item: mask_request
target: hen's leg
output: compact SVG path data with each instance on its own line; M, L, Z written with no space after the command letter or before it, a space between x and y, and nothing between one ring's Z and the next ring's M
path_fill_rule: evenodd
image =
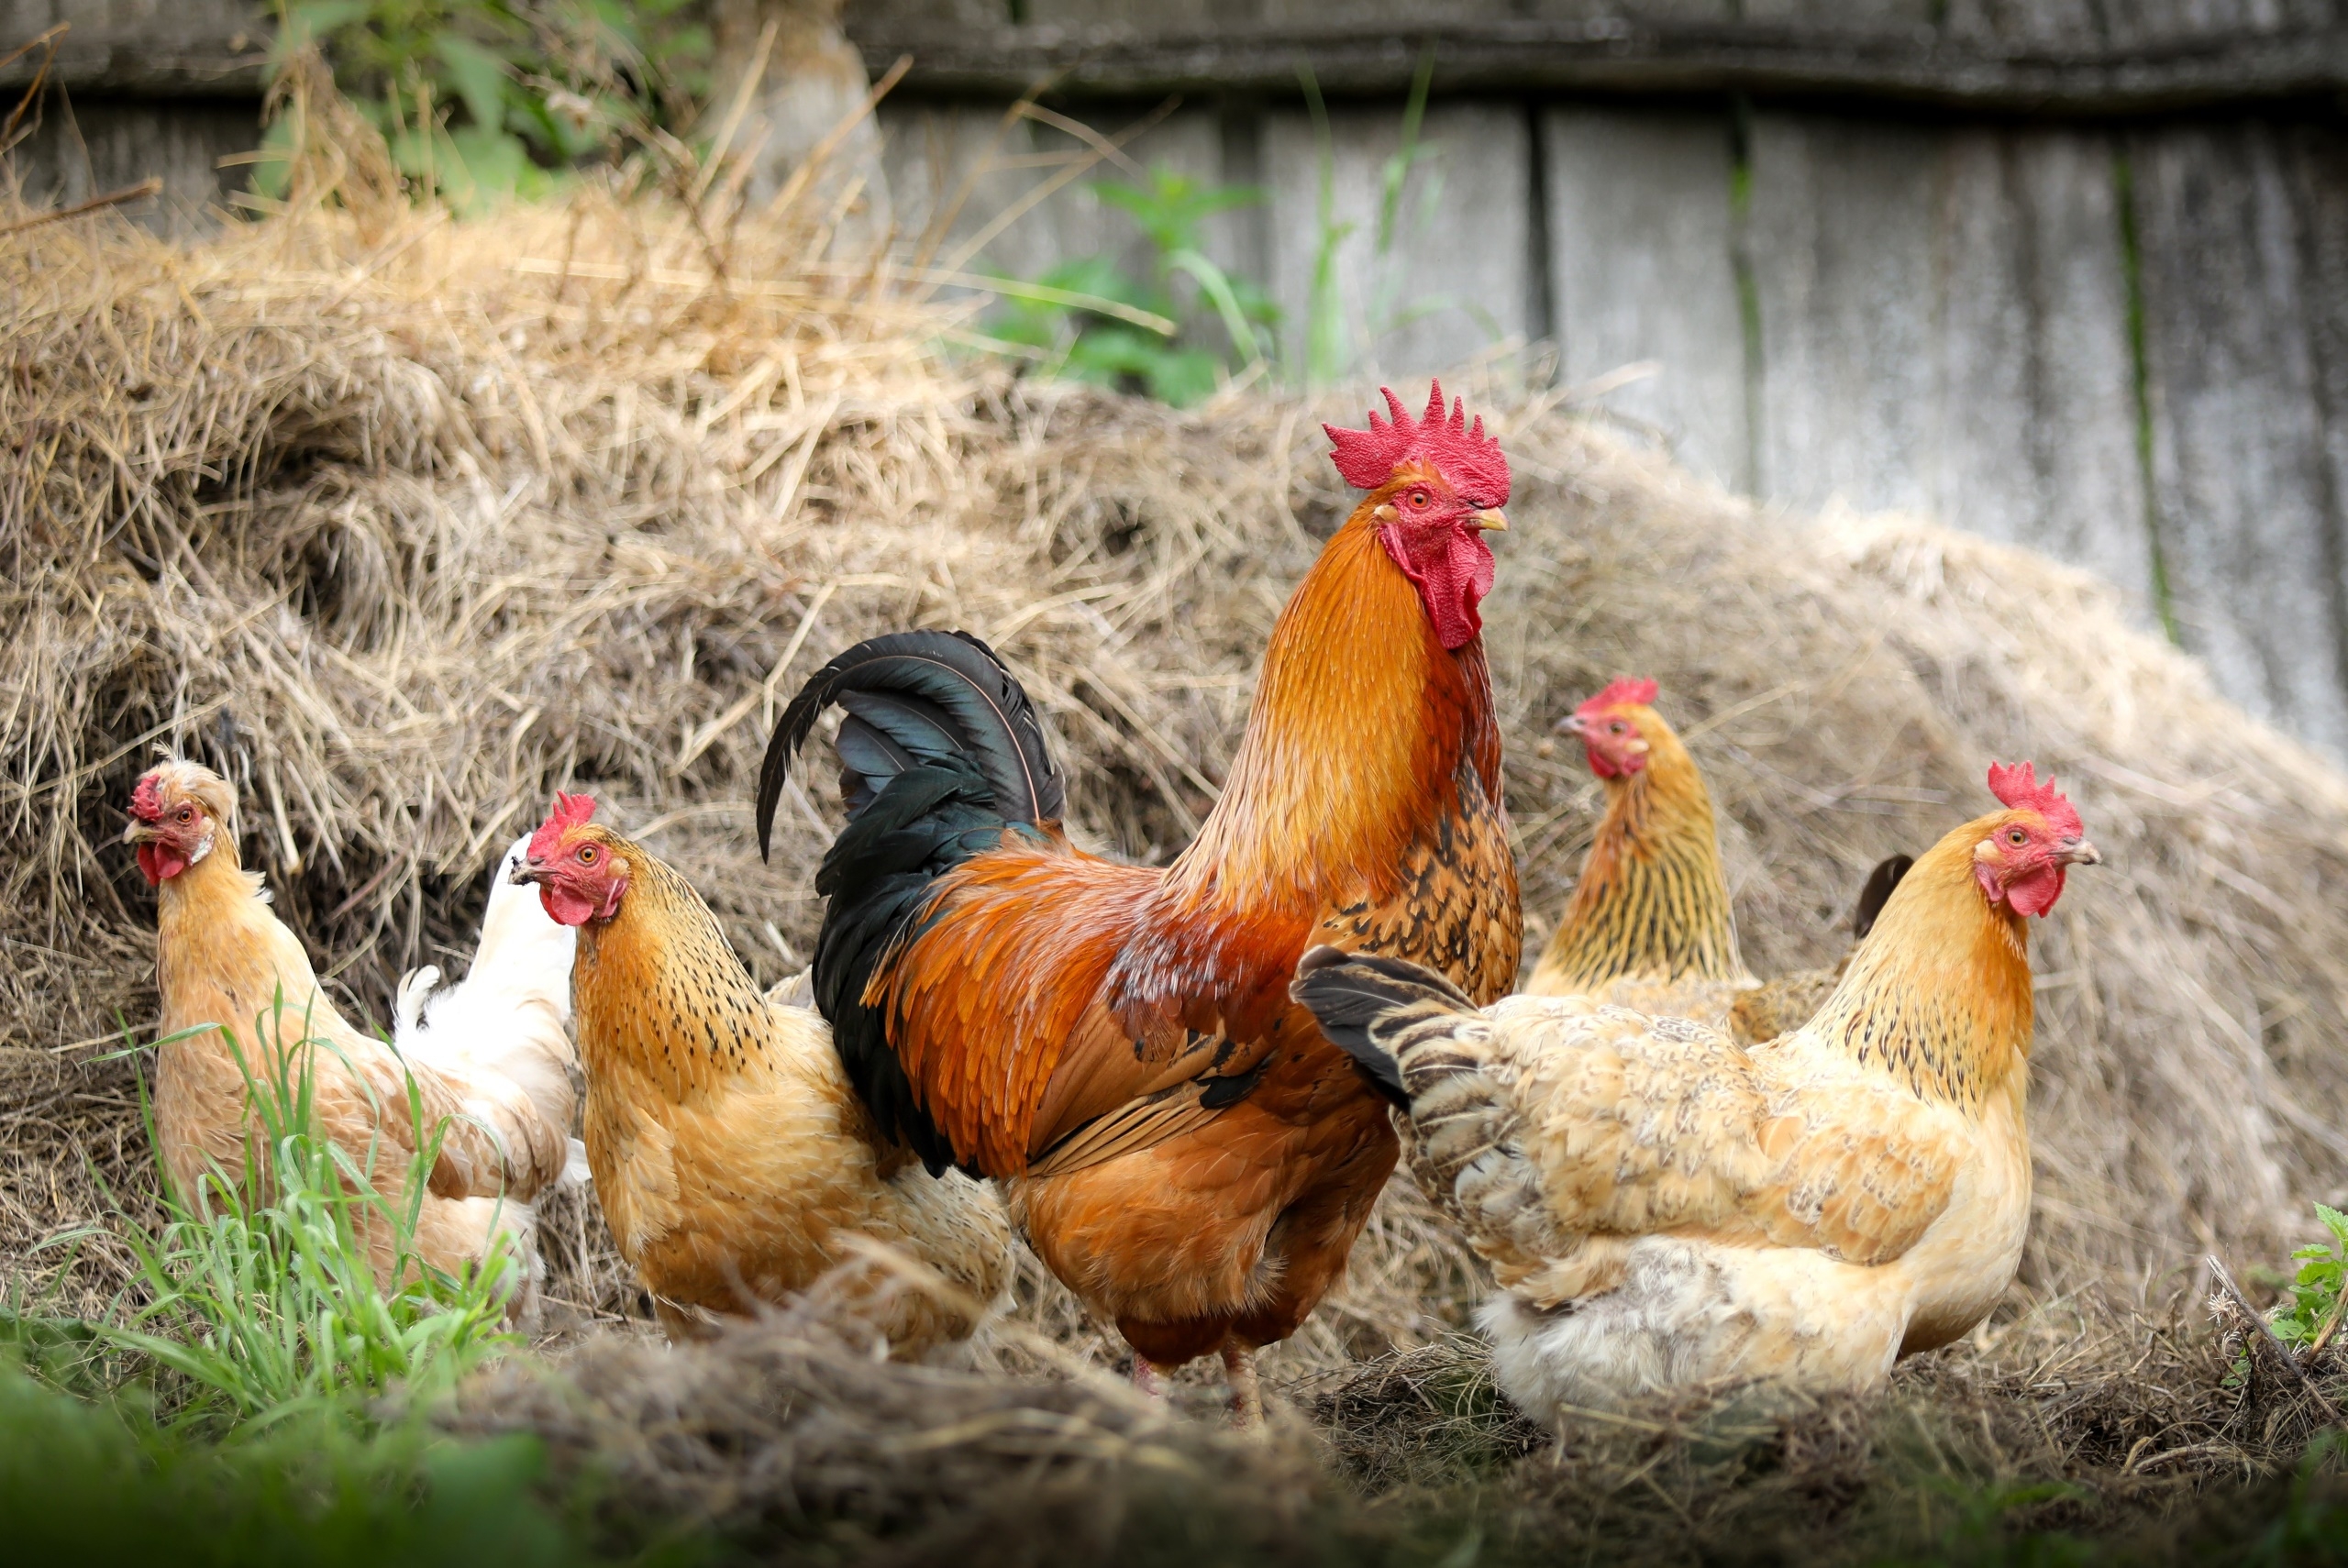
M1235 1424L1242 1428L1254 1428L1262 1426L1263 1413L1259 1379L1253 1352L1235 1343L1227 1342L1221 1351L1229 1394L1230 1407Z
M1146 1357L1136 1353L1134 1358L1132 1380L1137 1390L1153 1400L1163 1401L1166 1397L1166 1386L1161 1370Z

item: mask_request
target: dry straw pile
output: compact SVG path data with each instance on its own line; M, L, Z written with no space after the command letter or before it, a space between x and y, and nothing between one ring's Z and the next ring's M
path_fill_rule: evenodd
M175 249L100 219L0 237L0 751L6 887L0 900L0 1257L19 1282L55 1272L38 1244L100 1211L93 1172L132 1192L145 1182L129 1066L97 1058L151 1016L151 901L114 839L130 781L161 747L218 766L243 791L242 852L360 1011L380 1019L402 967L464 953L485 869L559 788L582 789L692 878L764 979L798 968L817 922L811 871L837 816L828 788L788 795L770 867L751 849L748 804L757 756L793 684L853 638L910 625L968 627L1003 651L1055 725L1081 840L1150 860L1180 849L1214 796L1276 610L1347 506L1315 422L1358 419L1371 388L1307 402L1240 392L1191 414L1016 379L955 348L962 320L874 272L819 264L814 237L786 222L715 237L674 209L588 196L484 222L310 213ZM2341 1192L2348 1100L2348 778L2212 694L2198 667L2131 627L2089 580L2034 557L1903 519L1786 519L1703 488L1578 412L1487 379L1457 387L1495 421L1519 476L1488 621L1534 943L1560 907L1599 801L1577 755L1537 750L1549 723L1612 674L1649 674L1714 782L1748 955L1762 974L1837 956L1841 920L1866 867L1986 808L1985 763L2029 756L2061 778L2108 857L2034 933L2043 1009L2033 1097L2041 1198L2025 1284L2166 1300L2201 1249L2270 1256L2313 1199ZM1342 1294L1274 1367L1294 1380L1435 1335L1473 1291L1472 1268L1406 1190L1396 1192ZM612 1309L627 1296L582 1211L558 1238L574 1297ZM1096 1342L1051 1292L1031 1287L1029 1320L1080 1347ZM114 1277L86 1249L70 1285L87 1302Z

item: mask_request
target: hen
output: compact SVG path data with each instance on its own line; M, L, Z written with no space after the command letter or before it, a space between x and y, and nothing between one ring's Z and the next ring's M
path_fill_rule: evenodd
M1526 988L1534 995L1581 995L1643 1011L1693 1019L1728 1031L1747 1043L1773 1037L1807 1019L1831 991L1842 970L1806 971L1765 983L1755 979L1740 954L1710 790L1691 755L1654 706L1659 690L1653 679L1623 679L1611 682L1556 725L1558 733L1579 738L1606 794L1606 808L1570 901ZM1862 892L1854 919L1855 936L1863 938L1910 861L1900 855L1877 865Z
M537 887L547 914L578 933L571 992L587 1087L583 1136L599 1200L621 1253L639 1273L673 1334L714 1315L745 1316L796 1297L837 1266L858 1259L858 1237L886 1243L935 1270L956 1290L889 1289L890 1271L847 1285L869 1292L860 1312L903 1354L966 1334L1008 1281L1010 1230L993 1196L957 1172L934 1177L910 1154L884 1144L849 1083L824 1021L811 1011L768 1001L739 962L704 901L675 871L637 845L591 822L592 800L560 794L514 878Z
M321 988L299 938L272 914L260 878L238 867L233 787L207 767L174 759L150 769L135 787L124 841L136 845L139 870L158 890L158 974L162 1012L154 1105L158 1148L179 1192L192 1203L208 1202L205 1172L216 1165L231 1181L240 1179L260 1131L248 1102L248 1072L260 1078L281 1057L299 1080L306 1071L319 1131L363 1167L370 1161L381 1197L394 1206L419 1146L439 1140L412 1239L416 1253L432 1267L458 1274L499 1253L528 1271L529 1202L563 1172L573 1099L567 1068L570 1052L560 1032L523 1027L504 1042L411 1060L345 1021ZM389 1286L397 1265L393 1228L360 1212L375 1272Z
M1952 832L1914 865L1821 1013L1798 1032L1751 1052L1705 1026L1573 998L1516 997L1482 1010L1447 981L1408 964L1322 950L1307 956L1294 988L1332 1040L1357 1056L1406 1111L1408 1156L1423 1188L1458 1220L1505 1292L1483 1310L1501 1387L1522 1408L1554 1425L1570 1407L1609 1406L1689 1386L1763 1377L1822 1390L1878 1385L1898 1356L1947 1343L1986 1315L2012 1278L2027 1230L2032 1171L2024 1113L2033 1011L2024 918L2054 908L2069 866L2099 861L2069 802L2026 765L1990 768L1990 788L2005 807Z
M1286 993L1298 957L1317 943L1422 958L1484 1001L1504 993L1519 964L1521 921L1478 605L1493 578L1482 531L1501 526L1510 475L1498 446L1436 390L1420 421L1387 393L1394 423L1330 434L1342 476L1370 492L1330 540L1279 618L1225 790L1191 845L1165 868L1118 865L1075 850L1061 829L1062 787L1024 692L977 639L926 632L876 638L836 657L793 700L770 745L757 812L762 850L791 756L828 704L847 709L837 741L850 816L816 883L832 899L815 953L814 989L853 1078L887 1133L905 1136L927 1161L999 1178L1041 1260L1134 1346L1135 1381L1155 1389L1160 1369L1220 1352L1241 1420L1258 1416L1252 1353L1291 1333L1337 1280L1398 1151L1378 1095Z

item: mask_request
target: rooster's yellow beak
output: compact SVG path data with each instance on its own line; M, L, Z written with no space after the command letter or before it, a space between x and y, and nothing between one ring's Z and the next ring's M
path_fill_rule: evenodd
M1510 525L1501 509L1496 507L1480 510L1474 513L1474 519L1480 529L1491 531L1506 531Z

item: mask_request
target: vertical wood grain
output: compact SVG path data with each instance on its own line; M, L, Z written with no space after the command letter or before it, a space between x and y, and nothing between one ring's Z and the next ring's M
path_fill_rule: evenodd
M2325 213L2309 208L2304 175L2312 149L2279 127L2252 124L2177 127L2138 135L2132 143L2142 257L2156 504L2167 549L2175 603L2189 646L2204 655L2227 693L2336 752L2348 751L2348 691L2343 687L2338 447L2348 433L2328 401L2342 371L2327 356L2337 352L2337 270L2338 233L2323 234Z
M1732 130L1727 112L1675 114L1578 107L1547 111L1542 120L1548 195L1553 304L1562 377L1581 385L1637 362L1653 362L1656 373L1606 394L1605 406L1655 430L1687 465L1728 487L1750 490L1752 481L1744 326L1732 256Z
M1336 277L1355 374L1364 377L1416 375L1462 362L1526 332L1535 287L1529 264L1531 140L1528 119L1515 105L1438 104L1426 112L1422 138L1428 149L1405 184L1387 254L1378 253L1382 167L1401 146L1401 105L1332 110L1334 216L1350 230L1336 247ZM1267 113L1263 141L1264 177L1268 197L1269 288L1285 315L1290 350L1301 355L1321 236L1319 207L1320 159L1312 121L1303 110L1280 108Z

